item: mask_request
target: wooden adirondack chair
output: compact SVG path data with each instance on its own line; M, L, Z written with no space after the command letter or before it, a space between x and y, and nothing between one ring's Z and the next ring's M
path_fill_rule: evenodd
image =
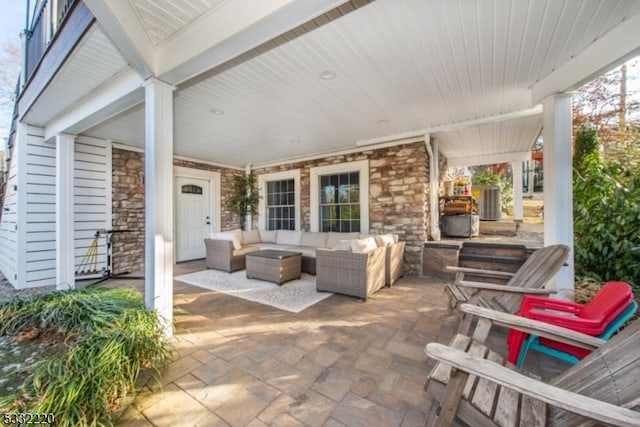
M608 424L618 426L640 426L640 383L637 378L640 371L640 321L636 321L607 342L590 336L556 326L463 303L460 309L469 314L480 317L473 338L457 334L448 346L435 343L428 344L425 350L428 356L439 362L430 373L426 389L433 399L428 415L427 426L450 426L456 417L472 426L575 426ZM493 323L593 350L590 355L548 383L531 378L511 365L503 366L503 358L483 345Z
M557 244L541 248L532 253L527 260L515 273L462 267L450 266L446 269L457 273L454 282L446 286L445 290L449 297L449 312L454 311L461 303L468 303L509 313L515 313L519 310L523 296L527 294L542 295L553 294L555 290L542 288L552 278L567 260L570 249L567 245ZM509 279L504 285L492 283L465 280L466 275L491 279ZM463 317L459 330L464 333L468 332L470 325L469 317Z

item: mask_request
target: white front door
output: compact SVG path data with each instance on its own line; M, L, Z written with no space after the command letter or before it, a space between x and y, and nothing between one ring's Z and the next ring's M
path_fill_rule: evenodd
M176 206L176 262L197 259L205 257L204 238L209 237L211 230L211 206L209 190L210 186L210 180L183 177L177 176L176 181L176 196L175 200Z

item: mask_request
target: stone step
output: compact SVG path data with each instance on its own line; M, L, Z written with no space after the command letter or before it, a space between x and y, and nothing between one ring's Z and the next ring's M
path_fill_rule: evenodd
M501 271L514 272L518 270L522 264L526 261L527 257L511 256L498 256L482 254L471 254L467 253L463 250L459 256L459 266L464 267L476 268Z
M495 243L483 242L474 242L470 241L468 242L464 242L461 251L464 254L471 254L510 257L514 257L527 258L533 250L524 245L518 244Z

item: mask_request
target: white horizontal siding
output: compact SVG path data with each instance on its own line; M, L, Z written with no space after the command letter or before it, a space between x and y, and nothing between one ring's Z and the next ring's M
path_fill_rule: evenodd
M26 255L26 269L24 279L20 279L20 286L32 287L55 284L56 275L55 232L55 215L56 211L55 200L56 189L55 144L45 143L42 134L34 128L29 128L25 147L26 151L26 169L25 182L21 184L21 194L26 195L25 231L22 235L25 241Z
M74 149L74 236L75 244L74 254L76 270L86 272L88 268L102 272L106 267L106 244L103 232L98 240L99 245L95 257L85 258L97 230L111 229L111 144L105 141L80 136L76 141ZM26 146L27 156L26 182L24 186L26 201L26 229L25 233L27 266L24 286L55 285L56 273L56 223L55 148L54 144L45 143L42 137L31 133ZM86 278L91 276L81 274L78 278Z
M18 200L18 175L19 143L16 139L10 163L5 196L2 215L0 223L0 270L7 280L15 287L17 284L17 222Z
M74 181L75 265L78 279L91 277L96 275L88 273L98 271L100 276L107 266L105 229L111 229L112 219L111 190L111 143L103 140L84 137L79 137L75 143ZM101 231L97 242L98 246L94 256L88 256L88 252L94 241L96 231Z

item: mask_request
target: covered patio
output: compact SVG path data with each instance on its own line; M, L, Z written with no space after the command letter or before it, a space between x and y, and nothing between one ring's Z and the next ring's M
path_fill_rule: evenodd
M5 207L6 261L1 267L14 286L29 287L55 283L59 287L74 287L79 262L99 229L129 230L129 241L114 240L114 260L134 263L122 271L145 267L147 304L170 322L174 262L202 257L200 241L210 233L237 227L238 219L224 206L231 180L235 175L252 174L263 180L292 180L296 192L289 219L297 230L319 232L318 181L321 176L357 173L361 181L357 232L379 234L396 231L407 243L406 266L409 273L418 275L423 241L440 239L437 205L443 167L511 162L515 178L522 175L522 164L543 127L545 158L545 244L561 243L572 246L571 169L571 89L638 52L638 2L539 2L499 1L467 8L464 2L378 1L272 1L253 11L252 3L238 0L195 6L190 1L113 3L102 0L70 1L60 28L45 28L42 36L56 35L37 66L21 77L25 86L18 99L17 146L37 147L18 159L8 198L20 203ZM191 230L199 235L181 235L180 186L207 188L210 198ZM572 258L551 284L567 295L573 288ZM515 220L522 219L522 181L514 178ZM256 216L245 220L249 227L265 228L264 206ZM107 265L104 251L98 256L102 269L117 270ZM37 254L27 261L21 252ZM183 254L183 241L192 243ZM42 13L54 13L43 5Z
M236 425L257 426L271 425L302 426L424 426L427 408L427 394L422 390L431 366L423 350L427 342L448 343L455 331L456 315L447 315L443 282L412 277L401 279L394 287L382 289L365 302L351 297L335 295L297 314L287 312L178 282L174 282L175 340L178 353L159 383L144 387L119 420L118 426L152 426L187 425L218 426ZM532 355L525 367L547 378L568 367L558 360ZM204 262L196 261L176 265L176 275L201 270ZM493 336L493 347L504 352L506 343L504 330ZM139 280L126 283L120 280L106 283L115 286L141 286Z

